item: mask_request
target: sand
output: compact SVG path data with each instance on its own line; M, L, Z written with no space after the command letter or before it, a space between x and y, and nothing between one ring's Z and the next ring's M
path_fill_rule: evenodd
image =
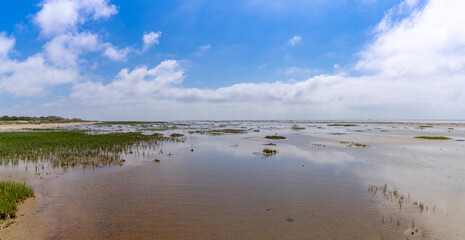
M52 128L56 127L69 126L87 124L94 124L99 122L74 122L72 123L51 123L31 124L12 124L0 125L0 131L5 130L20 130L24 129L43 128Z

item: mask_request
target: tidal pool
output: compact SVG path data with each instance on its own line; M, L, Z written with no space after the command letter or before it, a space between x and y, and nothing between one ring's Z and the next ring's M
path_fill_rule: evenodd
M26 202L19 210L25 212L15 225L0 232L1 238L44 239L407 239L463 239L465 235L465 200L465 167L463 142L455 141L433 142L414 138L418 131L446 134L446 130L405 129L399 125L391 133L392 126L369 124L346 127L315 123L297 123L306 129L292 130L293 122L200 122L191 122L175 128L160 130L153 126L143 126L147 133L160 132L165 134L180 133L185 135L180 142L163 142L154 148L139 148L124 156L124 165L89 169L50 170L48 174L41 174L25 169L24 165L2 167L0 175L3 179L15 179L24 180L35 188L38 198ZM201 134L198 130L227 128L248 129L246 134ZM142 126L85 126L91 130L108 131L135 131ZM286 140L270 140L263 137L275 134L285 136ZM276 155L267 156L262 153L265 148L276 150ZM457 130L450 137L459 139L464 133ZM413 226L420 231L410 236L407 231ZM381 189L375 193L369 189L374 186ZM364 147L346 143L364 143ZM380 188L385 184L389 187L385 192ZM399 203L400 194L405 198Z

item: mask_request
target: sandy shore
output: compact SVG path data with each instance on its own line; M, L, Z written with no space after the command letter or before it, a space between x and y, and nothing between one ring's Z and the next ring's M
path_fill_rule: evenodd
M49 127L47 128L53 127L70 126L75 125L90 124L94 124L99 122L74 122L72 123L51 123L31 124L16 124L0 125L0 131L3 130L18 130L25 129L40 128L44 128Z

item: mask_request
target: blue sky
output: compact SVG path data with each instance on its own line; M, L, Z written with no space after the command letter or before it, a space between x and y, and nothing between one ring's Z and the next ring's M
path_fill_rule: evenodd
M465 45L462 30L457 28L461 20L460 13L464 6L457 0L429 0L383 1L369 0L301 1L297 0L173 1L44 0L40 1L9 1L2 4L0 16L0 62L4 67L0 69L0 115L58 115L93 119L152 120L197 119L367 119L404 118L453 119L465 117L464 108L440 106L457 104L464 98L462 75L465 61L460 55ZM439 28L443 37L434 36Z

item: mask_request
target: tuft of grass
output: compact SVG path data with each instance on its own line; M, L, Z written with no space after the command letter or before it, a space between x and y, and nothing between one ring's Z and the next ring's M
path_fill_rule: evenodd
M265 145L272 146L276 146L278 144L272 143L268 143L266 144L262 144Z
M302 127L297 125L293 125L292 128L292 130L302 130L306 128L304 127Z
M428 125L421 125L423 126L419 126L419 128L431 128L434 126Z
M354 142L340 141L341 144L345 144L348 147L367 147L367 145L365 144L356 143Z
M277 151L273 149L269 149L265 148L264 150L263 148L263 154L266 158L267 157L271 156L276 155Z
M274 135L270 135L272 136L265 136L265 138L270 139L277 140L286 139L286 137L282 136Z
M450 138L442 136L416 136L415 138L423 139L434 140L449 140Z
M182 134L174 133L170 135L172 138L181 137L185 136Z
M14 218L15 216L15 212L17 207L17 203L21 202L28 198L34 197L34 193L32 188L28 186L24 183L17 183L10 181L0 181L0 219L5 219L9 217Z
M357 126L359 125L353 124L329 124L326 126L341 126L346 127Z

